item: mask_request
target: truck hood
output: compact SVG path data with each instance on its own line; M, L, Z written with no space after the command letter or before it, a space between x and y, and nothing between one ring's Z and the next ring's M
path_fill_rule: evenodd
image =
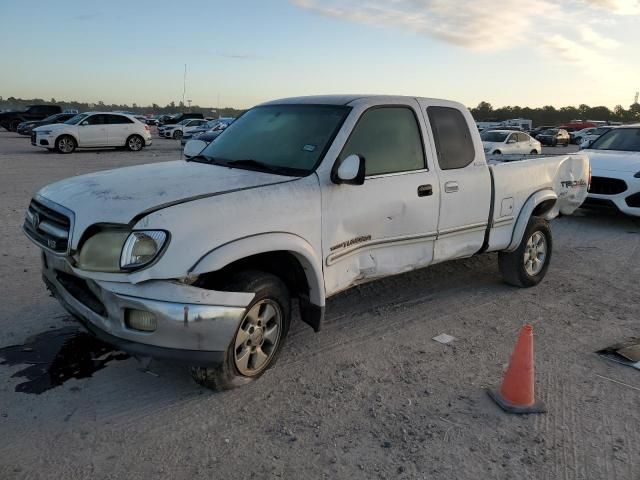
M593 170L628 172L637 173L640 169L640 152L611 151L605 150L595 150L585 149L580 152L588 156Z
M92 224L101 223L129 224L133 219L147 213L192 200L289 181L298 178L187 161L170 161L129 167L83 175L56 182L41 189L37 194L74 212L75 222L73 238L76 242L80 234Z

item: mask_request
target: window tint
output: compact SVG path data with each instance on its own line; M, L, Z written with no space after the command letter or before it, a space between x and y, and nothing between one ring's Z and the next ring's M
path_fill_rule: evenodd
M105 122L105 115L103 115L97 114L99 115L92 115L87 118L86 119L86 123L87 121L89 125L101 125L108 122Z
M409 107L384 107L368 110L362 115L355 127L341 154L341 159L353 154L364 156L366 163L366 175L374 175L415 170L424 168L424 155L421 136L414 112Z
M112 115L105 115L106 118L107 116L107 122L104 123L115 124L129 124L134 122L130 119L124 116L120 115L116 115L110 114Z
M428 107L427 111L433 132L440 168L444 170L463 168L470 164L475 157L475 153L471 136L466 120L460 111L456 109L448 107Z

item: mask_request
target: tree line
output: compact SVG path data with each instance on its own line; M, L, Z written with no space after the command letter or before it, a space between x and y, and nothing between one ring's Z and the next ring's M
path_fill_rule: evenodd
M155 115L170 114L181 112L192 112L201 113L205 116L210 117L236 117L241 114L243 110L227 107L222 108L210 107L204 107L197 105L185 106L182 102L176 103L172 101L165 106L161 106L155 103L151 105L143 106L133 103L132 105L122 104L106 104L101 101L94 103L74 101L60 101L53 98L46 100L40 98L28 99L23 99L12 97L4 98L0 96L0 110L17 110L33 104L52 104L59 105L63 110L72 109L80 112L91 111L125 111L143 115L151 114Z
M562 107L558 109L552 106L547 106L536 108L513 106L507 106L495 109L490 103L484 101L479 103L477 107L470 109L475 121L499 121L517 118L531 119L534 126L543 125L560 125L575 120L597 120L628 123L640 122L640 103L634 103L627 110L619 104L612 110L605 106L591 107L583 103L577 107L571 106Z
M627 109L619 105L612 110L605 106L591 107L585 104L557 108L550 106L535 108L515 106L508 106L495 108L489 103L485 101L479 103L477 107L470 109L475 121L499 121L516 118L532 119L534 125L559 125L574 120L598 120L627 123L640 122L640 103L634 103ZM155 103L146 106L122 104L106 104L101 101L93 103L74 101L59 101L54 98L46 100L40 98L30 99L22 99L13 97L5 98L0 97L0 110L19 109L32 104L53 104L60 105L63 110L72 109L80 111L127 111L142 115L151 114L155 115L176 113L186 111L201 113L205 116L238 117L244 110L228 107L221 108L209 107L204 107L197 105L185 106L182 102L176 103L172 101L163 107Z

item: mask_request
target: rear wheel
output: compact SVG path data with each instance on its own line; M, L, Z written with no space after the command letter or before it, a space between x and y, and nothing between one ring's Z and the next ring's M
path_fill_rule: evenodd
M246 309L235 335L226 352L223 363L215 367L191 367L191 375L197 383L215 390L224 390L238 387L258 378L275 363L289 328L290 318L290 295L284 283L274 275L258 271L247 271L236 275L224 289L226 291L249 292L255 293L254 299Z
M139 151L144 147L145 143L143 138L139 135L132 135L127 139L126 144L126 148L131 151Z
M545 276L550 262L552 251L552 237L548 222L542 218L533 216L529 221L521 242L514 252L499 252L499 268L505 282L518 287L529 287L537 285Z
M63 154L67 154L71 153L76 149L77 145L75 140L72 136L68 135L62 135L56 139L55 143L55 147L58 152Z
M500 155L503 153L499 150L497 150L492 153L496 155Z

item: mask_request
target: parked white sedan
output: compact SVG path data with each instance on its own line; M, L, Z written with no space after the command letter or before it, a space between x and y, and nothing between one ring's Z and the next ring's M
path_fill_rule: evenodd
M201 127L207 123L207 120L201 119L186 119L174 125L169 125L165 127L162 131L161 135L166 138L181 139L184 134L190 131Z
M132 151L138 151L152 142L149 126L143 124L132 115L108 112L87 112L75 116L64 123L44 126L33 129L31 136L32 145L54 150L64 154L71 153L77 148L116 147L125 147Z
M590 147L582 151L590 160L592 171L591 185L585 205L592 206L613 207L626 214L640 217L640 124L629 126L617 127L604 134L592 143Z
M542 150L542 146L540 142L523 132L516 132L509 130L490 130L481 132L481 138L483 142L484 150L486 154L539 154Z

